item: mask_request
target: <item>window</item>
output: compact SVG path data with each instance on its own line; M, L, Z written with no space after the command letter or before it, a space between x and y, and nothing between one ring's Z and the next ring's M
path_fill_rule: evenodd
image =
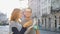
M48 0L48 3L51 3L51 0Z
M57 27L57 20L55 20L55 27Z
M55 20L57 18L55 15Z
M60 15L59 17L59 26L60 24Z
M42 25L43 23L43 18L42 20Z
M56 15L55 18L55 27L57 27L57 19L56 21L57 17Z
M45 19L45 24L46 22L46 17Z
M49 18L49 23L51 23L51 18Z
M45 28L46 26L46 17L45 19Z

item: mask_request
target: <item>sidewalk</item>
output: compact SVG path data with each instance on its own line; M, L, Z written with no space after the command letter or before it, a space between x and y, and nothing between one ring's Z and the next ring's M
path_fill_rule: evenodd
M60 33L56 32L47 31L41 30L40 29L40 34L60 34Z
M51 29L53 30L49 29L51 30L44 28L40 27L39 31L40 30L41 30L53 32L59 32L60 34L60 30L58 28L57 30L55 29L56 30Z

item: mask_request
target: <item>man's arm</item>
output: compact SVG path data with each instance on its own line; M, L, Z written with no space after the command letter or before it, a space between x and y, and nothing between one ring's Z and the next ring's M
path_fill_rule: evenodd
M28 27L32 25L32 20L31 20L27 22L22 26L24 27Z
M31 20L27 22L22 26L25 27L26 27L29 28L27 30L25 33L26 34L28 34L31 30L32 29L27 27L32 26L30 25L32 25L32 20Z

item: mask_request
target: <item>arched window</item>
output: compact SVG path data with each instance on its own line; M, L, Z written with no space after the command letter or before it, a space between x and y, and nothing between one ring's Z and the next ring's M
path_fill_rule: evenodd
M55 27L57 27L57 20L55 20Z
M56 21L57 17L55 15L55 27L57 27L57 19Z
M51 23L51 18L49 18L49 23Z
M46 24L47 24L46 21L47 21L45 17L45 29L47 27Z
M59 26L60 24L60 15L59 17Z
M45 19L45 24L46 22L46 17Z

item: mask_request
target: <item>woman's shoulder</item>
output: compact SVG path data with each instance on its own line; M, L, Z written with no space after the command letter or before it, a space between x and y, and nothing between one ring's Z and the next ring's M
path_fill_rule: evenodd
M11 20L9 25L12 26L23 26L18 22L12 21Z
M14 24L16 22L14 21L9 21L9 24Z
M10 20L9 25L22 25L18 23L20 22L12 21L11 21Z

